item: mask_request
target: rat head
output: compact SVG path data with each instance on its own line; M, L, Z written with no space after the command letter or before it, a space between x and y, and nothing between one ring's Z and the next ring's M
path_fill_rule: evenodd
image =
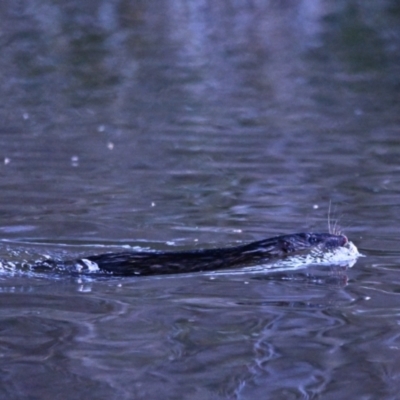
M340 234L336 235L327 233L299 233L297 234L281 236L275 244L275 248L270 251L274 260L279 260L280 264L274 265L286 267L301 267L312 264L319 265L338 265L346 267L351 267L361 255L358 251L357 247L344 236Z
M327 250L333 250L339 247L347 246L348 240L346 236L342 235L337 235L326 233L299 233L297 234L289 235L281 237L281 247L284 252L289 253L293 253L299 251L310 249L317 249L322 251Z

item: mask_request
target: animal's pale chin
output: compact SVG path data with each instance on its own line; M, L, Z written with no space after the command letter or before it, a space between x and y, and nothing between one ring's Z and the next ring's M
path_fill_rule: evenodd
M354 261L352 265L354 265L354 263L361 255L358 250L356 246L351 242L347 241L344 245L332 247L324 247L316 248L311 251L310 255L316 259L315 263L330 264L334 264L341 265L341 264Z

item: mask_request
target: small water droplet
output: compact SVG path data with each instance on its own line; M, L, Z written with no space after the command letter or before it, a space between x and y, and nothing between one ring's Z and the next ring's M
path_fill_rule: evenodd
M73 167L77 167L79 164L79 157L77 156L72 156L71 159L71 163Z

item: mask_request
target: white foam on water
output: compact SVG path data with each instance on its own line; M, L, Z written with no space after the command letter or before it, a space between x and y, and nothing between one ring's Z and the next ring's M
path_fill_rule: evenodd
M87 259L81 259L81 261L85 264L88 269L89 272L96 272L100 271L100 269L97 263L91 261Z

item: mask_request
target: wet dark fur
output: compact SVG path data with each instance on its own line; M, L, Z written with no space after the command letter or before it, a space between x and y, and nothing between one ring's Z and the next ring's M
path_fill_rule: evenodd
M153 275L185 273L204 271L214 271L241 266L257 265L270 260L279 259L316 248L322 251L327 251L344 245L348 242L346 237L342 235L303 233L279 236L234 247L171 252L131 252L109 253L90 256L64 264L65 268L70 264L83 273L90 271L85 260L96 263L101 272L120 276ZM52 261L46 261L41 266L51 267Z

